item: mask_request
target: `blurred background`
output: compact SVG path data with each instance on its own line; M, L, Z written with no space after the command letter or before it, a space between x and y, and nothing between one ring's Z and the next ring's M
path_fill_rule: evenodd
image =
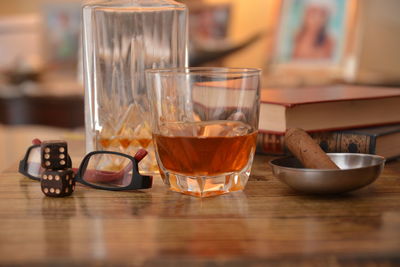
M263 87L299 87L343 83L356 84L400 86L400 55L397 51L400 45L400 1L396 0L199 0L181 0L190 8L190 66L258 67L263 69ZM0 161L4 167L17 160L9 155L13 150L24 151L28 143L30 129L41 129L41 138L52 138L73 129L76 133L76 138L83 138L84 116L83 91L80 58L80 0L15 0L0 2L0 147Z

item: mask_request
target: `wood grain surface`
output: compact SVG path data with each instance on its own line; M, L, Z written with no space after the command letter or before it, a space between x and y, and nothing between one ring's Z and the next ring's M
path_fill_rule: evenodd
M91 266L125 266L311 266L395 266L400 264L400 162L389 163L381 177L373 184L361 190L338 196L317 197L296 193L282 184L273 177L267 163L270 158L257 155L250 181L244 191L216 197L201 199L168 191L157 176L153 189L127 192L101 191L79 186L72 197L61 199L48 198L41 193L39 183L17 174L15 167L0 175L0 265L17 265L30 266L34 265Z

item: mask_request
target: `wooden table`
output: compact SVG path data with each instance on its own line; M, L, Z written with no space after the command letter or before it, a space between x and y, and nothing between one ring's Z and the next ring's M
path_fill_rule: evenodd
M211 198L200 199L168 191L157 176L153 189L133 192L119 192L101 191L79 186L72 198L56 199L44 197L39 188L39 183L23 177L13 169L0 175L0 265L8 264L19 265L44 264L49 265L60 264L64 266L83 265L206 266L263 266L267 265L300 266L324 266L382 264L386 266L400 264L400 162L388 164L383 175L372 185L364 189L345 195L325 197L309 196L297 193L288 188L273 177L267 164L269 157L257 156L252 175L245 191Z

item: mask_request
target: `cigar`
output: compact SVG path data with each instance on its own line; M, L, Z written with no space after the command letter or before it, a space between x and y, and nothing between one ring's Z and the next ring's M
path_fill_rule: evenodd
M291 128L286 131L285 137L285 142L287 147L298 160L302 163L305 168L320 169L340 169L326 154L320 147L303 129L297 128Z

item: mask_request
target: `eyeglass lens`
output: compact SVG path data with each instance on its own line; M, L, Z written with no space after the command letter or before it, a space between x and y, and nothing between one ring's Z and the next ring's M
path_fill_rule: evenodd
M44 170L41 166L41 148L39 147L36 147L32 148L28 156L27 163L27 168L26 170L29 175L39 178Z
M112 154L95 154L90 157L87 166L82 175L82 179L91 184L95 185L118 188L119 187L125 187L131 184L132 179L133 165L132 161L128 158L123 156Z

